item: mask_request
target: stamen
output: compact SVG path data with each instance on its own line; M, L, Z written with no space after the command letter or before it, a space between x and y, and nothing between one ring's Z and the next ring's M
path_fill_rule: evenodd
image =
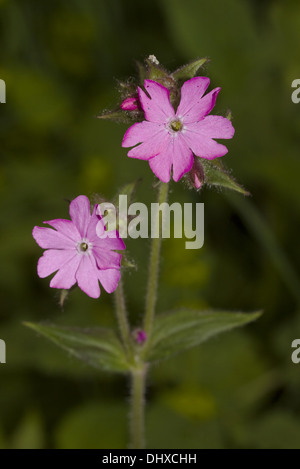
M171 121L170 126L171 129L176 132L181 131L183 126L180 120L178 119L173 119L175 120Z
M80 251L85 252L88 250L88 244L86 242L82 242L79 247Z

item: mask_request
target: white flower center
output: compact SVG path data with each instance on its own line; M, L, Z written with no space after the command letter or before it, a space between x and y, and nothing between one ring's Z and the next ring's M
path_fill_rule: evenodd
M77 244L77 250L80 254L85 255L90 255L92 247L92 245L88 240L84 238L79 242Z

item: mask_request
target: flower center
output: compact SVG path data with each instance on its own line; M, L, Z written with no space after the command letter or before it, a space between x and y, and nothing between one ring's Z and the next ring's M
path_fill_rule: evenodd
M181 131L183 126L180 120L179 119L175 119L170 122L170 128L174 131L176 132Z
M77 242L76 246L77 252L81 255L91 255L93 246L91 242L86 238L82 238L81 240Z
M79 246L79 250L82 252L86 252L87 251L89 246L88 245L86 242L81 242Z

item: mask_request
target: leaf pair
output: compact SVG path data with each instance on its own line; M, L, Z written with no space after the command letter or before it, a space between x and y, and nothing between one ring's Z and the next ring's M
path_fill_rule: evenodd
M261 313L257 312L246 314L242 313L215 311L198 311L183 309L177 311L169 312L156 317L152 336L143 348L136 346L135 353L141 354L143 359L149 363L170 357L192 347L196 346L218 334L247 324L257 319ZM127 357L121 341L111 329L97 328L81 329L57 326L50 324L38 324L26 322L26 326L34 330L74 356L95 367L112 372L129 372L134 365Z

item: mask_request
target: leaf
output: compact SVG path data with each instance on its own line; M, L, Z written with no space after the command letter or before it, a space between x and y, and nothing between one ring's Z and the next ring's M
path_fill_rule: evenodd
M123 348L121 343L113 331L109 329L99 328L92 328L84 329L65 327L39 323L40 324L25 322L24 325L34 330L44 336L69 353L92 366L103 369L107 371L120 372L126 372L129 368Z
M205 177L205 184L217 186L226 188L240 193L247 196L251 194L246 190L239 184L235 180L231 175L224 167L220 161L216 161L212 162L201 158L201 165L203 166Z
M165 69L158 63L154 62L150 57L145 60L147 73L146 74L148 79L150 79L155 81L159 81L162 79L169 79L169 75Z
M261 312L248 313L213 311L199 311L183 309L171 312L156 317L153 333L145 352L147 360L152 361L163 359L189 348L196 346L218 334L247 324L255 320L260 317Z
M121 109L116 109L118 110L110 111L105 111L101 114L95 117L99 118L97 119L107 120L111 120L122 123L131 124L132 124L133 120L132 121L132 116L130 115L125 111Z
M187 80L196 76L197 73L200 68L210 60L207 58L201 58L203 59L198 59L191 62L179 68L174 72L173 71L172 75L175 80Z

